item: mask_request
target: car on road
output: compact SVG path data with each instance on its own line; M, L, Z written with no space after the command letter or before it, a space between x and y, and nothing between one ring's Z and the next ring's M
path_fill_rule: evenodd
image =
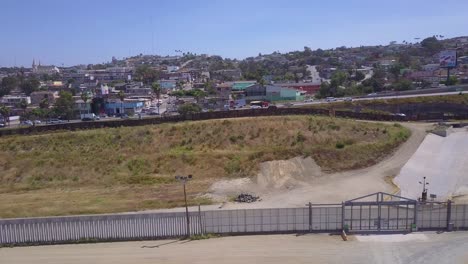
M337 101L337 99L333 97L327 97L326 100L328 102L333 102Z
M406 114L402 113L396 113L393 115L397 116L406 117Z
M313 99L311 98L307 98L309 99L305 99L304 102L313 102Z
M250 108L253 109L261 109L262 107L258 105L251 105Z
M38 120L36 120L32 122L36 125L41 124L42 124L42 121Z
M120 115L121 119L129 119L129 116L127 114L124 114Z
M21 120L20 125L32 126L35 124L30 120L24 120L26 121L22 121Z
M285 103L284 106L287 107L291 107L295 105L291 103L290 103Z
M0 128L2 128L6 126L5 123L1 122L0 124Z
M378 94L374 92L375 93L371 93L366 96L376 96Z
M347 102L351 102L354 100L352 98L348 97L344 98L344 101Z
M57 118L53 118L48 120L45 122L48 124L57 124L64 123L64 121Z

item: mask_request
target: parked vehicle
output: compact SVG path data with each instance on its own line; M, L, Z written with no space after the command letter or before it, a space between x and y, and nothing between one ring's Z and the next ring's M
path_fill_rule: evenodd
M1 122L3 123L0 123L0 128L2 128L6 126L5 123Z
M42 124L42 122L40 120L36 120L32 122L36 125L38 124Z
M348 97L344 98L344 101L347 102L351 102L354 100L352 98Z
M63 121L56 118L52 118L48 120L45 122L48 124L55 124L62 123Z
M313 102L313 99L311 98L307 98L309 99L305 99L304 102Z
M334 97L327 97L326 100L328 102L334 102L338 100Z
M89 114L81 114L80 117L81 115L81 120L84 121L92 121L99 120L99 117L94 114L95 113L91 113Z
M267 107L269 106L269 102L263 101L252 101L251 103L250 101L251 108L262 108ZM254 106L259 106L257 107L252 107Z
M21 122L20 121L20 125L23 125L32 126L35 124L30 120L26 120Z

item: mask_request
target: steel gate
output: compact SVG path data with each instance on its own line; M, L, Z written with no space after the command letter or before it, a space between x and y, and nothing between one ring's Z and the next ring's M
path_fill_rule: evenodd
M394 195L381 192L379 192L344 202L342 207L343 221L343 229L351 231L369 231L373 232L384 231L410 231L412 227L416 222L416 207L418 201Z

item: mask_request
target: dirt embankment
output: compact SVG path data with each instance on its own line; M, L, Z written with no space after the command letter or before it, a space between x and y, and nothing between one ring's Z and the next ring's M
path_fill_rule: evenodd
M227 209L242 208L261 208L303 206L308 202L317 203L337 203L374 192L382 191L392 193L397 193L398 189L391 181L416 151L426 135L426 131L430 125L426 124L407 123L403 125L412 130L412 136L391 155L375 165L367 168L336 173L324 173L311 157L303 158L298 157L287 160L265 162L261 164L260 173L253 179L247 178L217 182L211 188L211 198L223 199L223 195L234 195L240 192L254 192L262 197L262 201L251 204L228 203L223 207Z

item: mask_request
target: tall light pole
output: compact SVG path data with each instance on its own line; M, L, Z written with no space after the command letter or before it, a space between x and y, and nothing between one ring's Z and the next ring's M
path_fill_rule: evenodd
M186 183L191 180L192 180L192 175L187 175L189 176L174 176L176 177L174 178L183 184L184 196L186 210L187 234L187 238L191 237L190 236L190 220L189 216L187 200L186 191Z
M424 202L427 200L427 190L426 185L429 185L429 182L426 182L426 177L423 177L423 182L419 181L420 182L418 183L423 185L422 196L421 200Z

